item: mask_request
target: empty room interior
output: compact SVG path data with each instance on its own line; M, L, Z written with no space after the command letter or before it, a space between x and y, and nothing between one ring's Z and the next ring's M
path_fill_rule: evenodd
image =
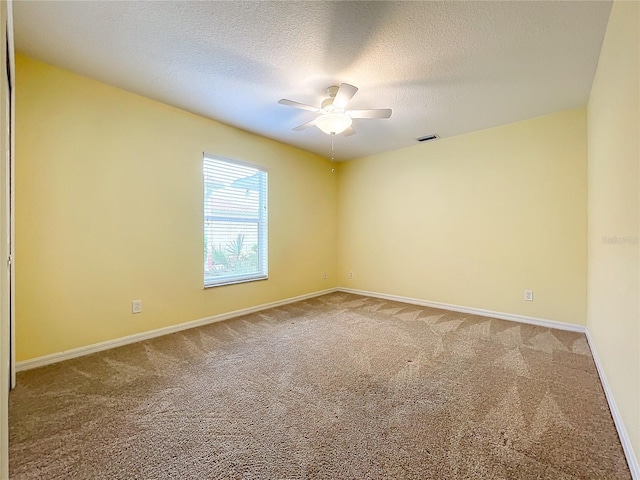
M640 1L427 2L273 1L3 1L0 257L1 376L0 429L0 479L640 479Z

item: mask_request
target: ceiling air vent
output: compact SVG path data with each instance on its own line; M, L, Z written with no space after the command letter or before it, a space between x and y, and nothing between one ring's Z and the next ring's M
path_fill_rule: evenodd
M418 141L421 142L426 142L438 139L440 137L436 134L432 134L417 138Z

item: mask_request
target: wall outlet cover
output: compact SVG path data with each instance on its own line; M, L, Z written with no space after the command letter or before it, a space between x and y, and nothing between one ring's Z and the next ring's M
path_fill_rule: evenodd
M142 304L141 300L134 300L133 302L132 300L131 308L132 314L141 313L142 311Z

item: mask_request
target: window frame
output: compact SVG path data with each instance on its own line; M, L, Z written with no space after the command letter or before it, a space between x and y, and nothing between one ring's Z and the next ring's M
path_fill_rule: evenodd
M257 250L258 266L257 271L249 273L232 274L216 277L210 275L208 280L206 266L203 262L203 281L204 289L256 281L268 280L268 259L269 255L268 228L268 194L269 190L268 186L269 180L268 170L265 166L249 162L228 158L213 154L203 152L202 165L202 186L203 190L202 201L203 210L202 215L203 237L203 247L205 244L207 222L222 221L234 223L257 223ZM209 160L252 169L264 175L264 185L260 185L258 192L258 213L257 217L242 218L238 217L217 215L207 215L207 199L206 195L207 189L206 165ZM203 260L207 261L206 253Z

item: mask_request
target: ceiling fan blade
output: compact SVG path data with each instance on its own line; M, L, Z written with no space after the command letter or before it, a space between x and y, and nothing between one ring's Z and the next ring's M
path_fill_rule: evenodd
M358 88L350 84L342 83L339 88L333 101L333 105L338 108L344 108L358 90Z
M390 118L392 113L392 109L370 109L368 110L350 110L346 112L351 118L361 119L372 118Z
M350 136L356 133L352 126L351 126L347 128L347 129L342 132L342 135L346 137L346 136Z
M300 131L315 125L315 119L308 122L298 126L292 129L292 130L296 131Z
M295 108L316 112L320 112L320 108L301 103L286 99L282 99L278 101L278 103L286 106L290 106Z

